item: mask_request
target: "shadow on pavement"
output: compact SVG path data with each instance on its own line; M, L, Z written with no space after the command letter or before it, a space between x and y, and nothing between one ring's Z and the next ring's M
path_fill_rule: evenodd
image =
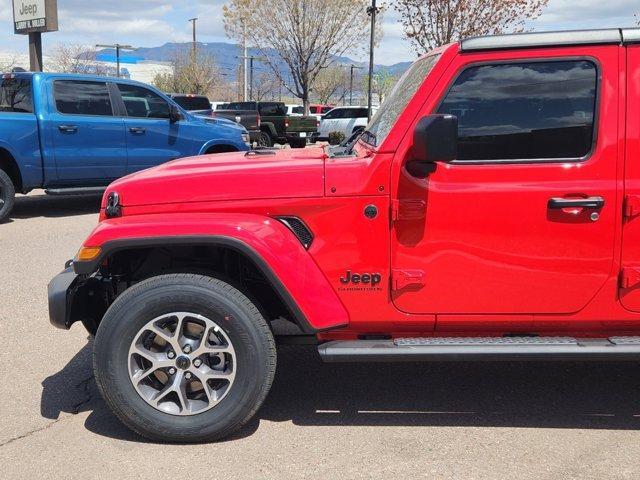
M640 429L640 372L636 363L540 363L322 364L314 346L281 346L278 351L278 370L268 398L255 419L230 441L250 436L259 426L260 420L277 421L291 421L298 426L370 426L448 426L613 429ZM122 426L101 399L91 372L91 341L63 369L43 382L41 412L44 417L55 419L62 412L91 412L85 423L87 429L100 435L130 441L146 441Z
M76 215L81 215L100 212L99 211L102 194L58 196L52 196L44 194L39 194L24 196L18 195L15 200L15 205L8 221L12 219L22 219L38 217L60 217Z

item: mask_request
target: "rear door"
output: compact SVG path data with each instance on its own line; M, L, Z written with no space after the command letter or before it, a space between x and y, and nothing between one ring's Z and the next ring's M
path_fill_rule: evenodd
M441 92L427 102L424 113L449 113L459 117L458 160L451 164L438 164L436 170L423 180L402 173L398 190L399 211L393 234L394 304L401 310L414 313L437 313L439 329L468 324L471 315L508 315L511 320L531 321L533 314L576 313L584 308L612 275L616 213L618 142L619 46L609 46L470 54L457 56L436 91Z
M54 154L59 184L105 185L124 175L127 159L125 139L124 121L122 117L114 116L114 102L111 96L106 82L62 79L54 79L52 87L53 107L45 122L45 127L53 137Z
M633 45L626 48L627 60L627 126L626 135L625 178L624 185L625 193L623 215L622 261L620 300L623 306L631 311L640 312L640 45Z

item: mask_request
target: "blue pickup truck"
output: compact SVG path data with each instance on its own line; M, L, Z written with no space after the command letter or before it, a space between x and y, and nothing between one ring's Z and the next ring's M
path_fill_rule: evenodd
M119 177L178 158L192 155L244 150L249 150L249 136L245 128L227 119L197 117L188 113L163 93L146 84L118 78L81 75L46 73L12 73L0 75L0 222L8 216L13 206L16 192L26 193L34 188L45 188L48 194L82 193L100 189Z

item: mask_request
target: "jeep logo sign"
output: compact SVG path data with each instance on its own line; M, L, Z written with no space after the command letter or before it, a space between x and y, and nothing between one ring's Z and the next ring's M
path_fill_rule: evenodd
M57 0L13 0L14 26L15 33L21 33L40 32L57 30Z

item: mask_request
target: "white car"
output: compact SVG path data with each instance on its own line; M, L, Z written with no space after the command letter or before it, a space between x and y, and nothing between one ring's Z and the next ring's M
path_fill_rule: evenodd
M330 132L342 132L347 139L354 133L358 131L364 130L368 122L368 110L366 106L340 106L332 109L321 118L320 124L316 138L319 140L327 140ZM376 113L374 108L372 113Z
M304 108L302 105L292 104L286 104L287 114L289 116L302 116L304 112Z

